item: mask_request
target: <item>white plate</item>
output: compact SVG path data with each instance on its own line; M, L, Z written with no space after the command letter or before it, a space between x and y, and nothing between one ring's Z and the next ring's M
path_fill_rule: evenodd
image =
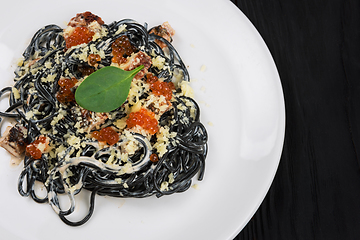
M151 27L168 20L176 31L174 43L188 68L193 81L192 85L195 91L195 97L202 109L201 118L209 133L209 153L206 162L205 180L198 183L199 189L190 188L187 192L163 197L159 199L153 197L145 199L119 199L97 196L95 212L89 222L83 226L75 228L67 226L61 221L48 204L37 204L29 198L22 198L17 191L17 181L21 168L10 166L10 156L1 149L0 174L1 191L0 206L0 239L24 239L28 240L67 239L170 239L175 240L190 239L232 239L246 224L255 212L265 196L274 177L280 158L284 136L285 114L282 90L276 67L266 46L257 31L244 15L229 1L158 0L116 1L105 0L99 1L88 0L84 1L63 0L59 1L32 1L12 0L2 4L0 11L3 20L0 26L0 65L1 87L11 84L16 62L37 29L50 23L54 23L64 27L66 22L77 13L89 10L98 15L107 23L125 18L132 18L142 23L147 22Z

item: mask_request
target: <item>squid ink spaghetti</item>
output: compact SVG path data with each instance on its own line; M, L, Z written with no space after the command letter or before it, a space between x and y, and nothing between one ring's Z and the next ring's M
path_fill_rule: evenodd
M75 15L64 30L56 25L47 25L36 32L23 54L23 58L16 69L13 87L7 87L1 90L0 97L9 92L9 108L0 114L2 118L14 119L15 124L8 127L0 140L0 145L15 156L24 158L24 166L18 180L18 190L21 196L31 197L37 203L49 203L62 221L71 226L78 226L87 222L93 213L96 195L124 198L142 198L154 195L158 197L186 191L191 186L193 177L197 175L199 180L203 180L207 147L207 131L199 121L200 111L199 107L192 97L192 91L188 84L189 75L185 66L178 53L171 43L175 32L167 22L149 29L147 24L142 25L133 20L126 19L108 24L104 23L101 18L89 12ZM75 97L76 89L87 77L98 70L108 66L113 66L129 71L141 65L145 67L132 79L128 96L122 105L110 112L95 112L84 109L77 104ZM75 210L75 197L83 188L91 192L90 205L87 215L81 221L70 221L69 216ZM48 192L45 197L37 196L34 184L42 183ZM69 197L70 207L64 210L60 205L59 200L60 194Z

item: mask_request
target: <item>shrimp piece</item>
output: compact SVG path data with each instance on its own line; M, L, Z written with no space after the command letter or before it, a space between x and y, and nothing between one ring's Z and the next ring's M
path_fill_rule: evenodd
M134 78L136 79L140 79L147 73L149 68L151 67L152 61L151 57L149 56L145 53L141 51L139 51L126 59L126 62L120 65L119 67L124 70L129 71L130 71L142 65L145 67L140 71L140 72L136 74Z
M4 148L7 151L14 156L18 158L22 157L25 151L27 143L26 138L26 128L19 124L14 125L16 126L8 126L5 131L3 135L0 139L0 146Z
M153 28L150 32L150 34L152 33L161 37L165 39L169 42L172 42L172 36L176 35L175 34L175 31L168 22L164 22L163 24ZM168 46L163 42L157 39L155 41L162 49L166 47Z

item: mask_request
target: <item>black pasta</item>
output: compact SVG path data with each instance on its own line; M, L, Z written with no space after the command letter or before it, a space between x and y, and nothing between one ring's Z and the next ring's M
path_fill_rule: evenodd
M99 68L111 65L112 57L111 45L118 38L125 34L134 46L149 55L159 56L164 59L167 68L161 69L150 67L148 71L167 82L173 81L175 72L182 74L182 81L189 81L189 74L179 54L169 41L152 33L147 28L147 24L142 25L131 19L126 19L102 26L106 29L107 34L87 44L94 48L75 47L65 51L65 40L63 36L63 29L55 25L48 25L36 32L29 45L23 53L24 63L15 70L15 86L5 88L0 91L1 97L10 92L9 107L5 112L0 112L1 117L12 118L27 129L26 140L29 144L46 132L54 148L63 148L62 154L43 154L40 160L27 155L24 159L24 166L19 178L18 189L20 195L28 197L39 203L49 203L64 223L73 226L79 226L89 220L94 210L95 198L96 194L106 196L125 198L142 198L154 195L158 197L186 191L191 185L193 176L199 174L198 179L203 180L208 136L205 128L200 121L200 108L192 98L179 95L174 96L171 101L172 107L161 116L158 126L168 128L174 137L166 147L166 152L155 162L150 161L150 155L156 151L152 145L157 139L155 135L150 139L139 133L132 133L132 140L137 142L137 150L128 158L129 168L120 157L120 147L127 143L127 139L122 139L113 146L100 147L98 141L86 137L85 133L79 132L76 127L79 121L72 105L62 107L56 97L59 88L58 81L63 77L80 78L79 66L92 67L78 55L83 54L89 55L92 51L103 52L104 55L99 62ZM91 190L89 213L81 220L74 223L66 217L76 209L74 196L84 189ZM112 112L115 119L107 119L101 126L114 126L116 120L124 117L123 109L120 107ZM72 206L64 211L60 206L57 194L67 194ZM43 183L47 191L47 197L41 198L35 194L35 182ZM68 135L73 135L80 139L82 143L75 146L65 140ZM162 41L167 47L164 51L155 41ZM118 32L119 27L126 24L126 31ZM144 93L139 99L148 97ZM107 164L111 157L113 164ZM32 72L29 68L37 70ZM169 184L163 187L163 183Z

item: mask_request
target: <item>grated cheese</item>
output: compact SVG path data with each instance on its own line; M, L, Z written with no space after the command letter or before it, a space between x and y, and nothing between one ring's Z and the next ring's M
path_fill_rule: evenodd
M17 66L21 67L23 65L24 61L24 59L22 58L18 60L17 65Z
M200 69L201 72L205 72L207 68L205 65L202 65Z
M74 135L72 135L67 139L67 143L71 146L72 146L77 149L80 149L81 144L79 143L81 143L81 139L78 137Z
M191 87L188 82L184 81L182 82L181 82L180 86L181 90L181 94L187 97L193 98L194 96L194 92L192 88Z
M114 123L117 128L121 130L123 130L126 126L126 119L124 118L122 118L118 120Z
M171 132L170 134L169 130L170 130L168 126L164 126L160 128L158 133L156 134L157 138L157 142L153 145L154 149L156 149L160 158L167 152L167 148L170 143L170 139L171 139L175 138L177 134L176 132Z
M51 69L52 67L52 63L48 61L46 62L44 63L46 64L44 64L46 68Z
M160 191L168 191L169 189L169 183L165 181L163 182L162 183L160 189Z
M21 95L20 97L20 93L17 88L13 87L12 86L12 90L15 100L20 99Z
M39 143L37 146L38 149L42 152L44 152L45 148L46 148L46 144L44 143Z
M53 75L49 74L46 78L44 77L41 78L41 81L44 82L54 82L57 75Z
M174 182L175 180L174 179L174 175L175 174L171 173L168 175L169 181L170 184Z
M32 118L34 115L35 114L31 111L28 111L25 115L26 119L28 120L32 119Z
M193 184L192 187L193 188L197 190L199 189L199 185L197 184Z
M115 33L115 35L117 35L125 31L127 26L126 24L123 24L119 26L118 29Z
M67 112L61 108L59 110L59 114L53 118L53 119L50 124L53 126L59 122L60 120L64 118L65 115L66 117Z
M164 58L160 56L156 56L155 58L152 58L152 65L156 67L161 70L162 69L163 69L165 62L165 58Z

